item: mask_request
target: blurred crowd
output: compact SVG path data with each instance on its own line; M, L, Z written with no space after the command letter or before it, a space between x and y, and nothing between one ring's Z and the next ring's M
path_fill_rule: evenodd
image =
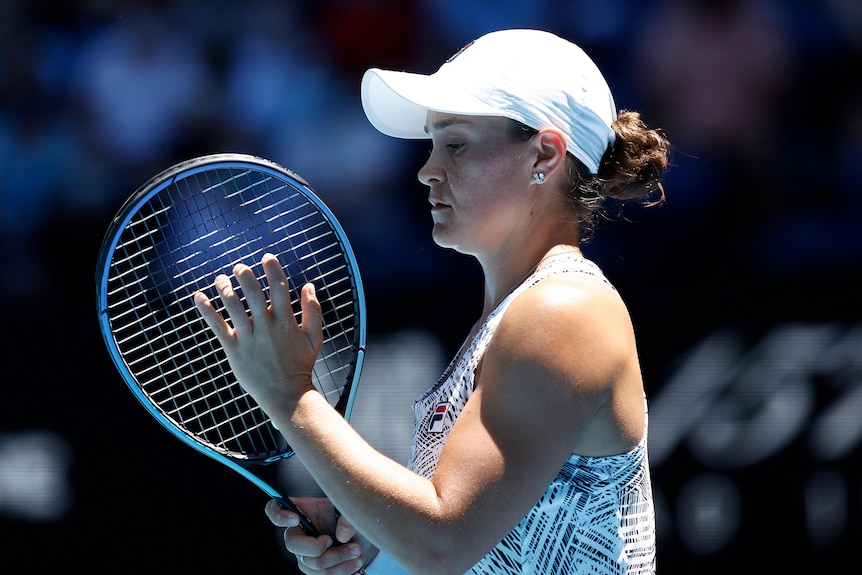
M669 202L647 213L625 210L626 226L610 222L586 249L620 289L635 319L654 420L657 494L689 493L691 513L677 512L680 536L702 537L687 547L705 555L704 540L716 550L738 535L736 521L722 539L701 524L743 507L753 520L738 533L762 555L764 515L777 519L774 548L840 538L858 540L859 508L845 503L861 492L851 486L819 524L808 522L809 539L788 540L782 522L802 521L795 490L810 475L820 482L822 466L842 466L839 484L857 485L858 425L849 425L846 452L825 463L796 434L738 477L740 504L727 505L710 474L702 489L685 489L704 480L695 448L672 451L693 434L691 400L731 421L725 427L702 424L703 436L718 441L759 413L754 398L770 398L781 385L801 381L810 387L809 410L795 419L801 431L834 412L858 422L859 365L836 355L858 357L858 328L832 339L812 338L809 332L837 332L862 318L862 80L862 2L856 0L225 0L8 0L0 2L0 283L9 341L3 360L19 374L5 389L0 408L0 517L26 507L41 520L69 513L70 528L61 537L7 521L12 542L31 534L38 546L68 544L58 561L99 541L124 567L139 541L159 546L170 528L187 548L188 518L159 502L147 518L161 522L157 533L135 518L116 530L116 509L102 500L106 493L134 491L102 469L107 454L130 475L165 484L142 492L177 494L179 483L135 454L146 442L103 431L137 413L98 343L92 280L100 240L123 201L150 177L180 160L216 152L244 152L274 160L306 178L341 221L356 252L369 300L369 330L381 338L369 347L369 381L356 422L383 443L395 440L394 402L404 406L439 373L478 313L481 290L473 260L433 247L425 191L415 176L429 145L390 139L371 128L361 109L358 85L366 67L382 67L429 73L467 42L495 28L528 27L548 29L581 45L605 73L620 108L640 110L648 125L664 129L675 148L665 186ZM731 329L740 354L695 370L701 380L714 372L716 389L740 379L735 392L705 394L685 367L701 355L682 353L723 339ZM75 505L62 489L45 499L58 468L75 472ZM199 464L179 448L158 455L175 466ZM821 493L842 493L821 480L809 508L825 510ZM8 487L11 480L45 502L39 508ZM33 454L48 462L41 483L33 472ZM711 559L694 572L726 572L726 566ZM680 369L679 384L661 382L675 366ZM747 454L745 435L727 450ZM223 524L228 509L207 505ZM815 537L825 522L833 526L829 537ZM664 546L669 565L679 550ZM90 384L69 386L69 374ZM760 352L745 346L762 337ZM259 522L238 519L243 531ZM720 401L741 406L721 412ZM127 542L128 523L139 528ZM769 411L784 423L794 418Z
M39 235L58 222L116 211L124 198L156 172L193 155L226 151L254 153L281 163L307 178L342 220L364 258L364 271L372 283L409 271L415 279L425 280L433 266L424 250L428 227L423 203L406 190L426 150L380 136L367 124L359 103L358 84L365 67L378 66L429 72L461 45L489 30L505 27L541 27L580 43L602 67L622 108L640 109L649 123L663 127L677 148L667 187L671 203L658 218L658 224L712 245L716 253L689 254L691 259L744 252L752 267L780 274L841 270L862 260L862 228L858 224L862 192L856 168L862 161L862 112L858 71L862 53L862 6L855 0L792 1L760 0L485 0L468 3L444 0L203 1L32 0L0 3L0 232L3 260L38 273L43 263L32 254ZM392 236L405 253L393 270ZM656 235L654 249L684 249ZM375 247L387 247L386 257L377 257Z

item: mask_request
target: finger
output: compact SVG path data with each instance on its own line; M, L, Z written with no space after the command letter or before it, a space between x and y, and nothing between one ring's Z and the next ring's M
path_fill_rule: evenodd
M230 277L224 274L220 274L215 278L214 286L219 295L232 322L235 329L239 334L251 332L251 323L242 302L233 287Z
M300 558L302 564L312 570L322 570L333 569L330 573L342 572L349 575L361 568L363 562L361 558L362 549L358 543L353 542L336 546L331 545L331 538L325 539L330 545L315 551L313 546L306 547L308 537L303 535L297 535L298 528L293 528L285 531L285 547ZM299 550L304 548L309 549L308 554Z
M343 515L338 518L335 535L337 540L343 543L350 541L356 535L356 529Z
M328 549L332 547L333 543L332 537L327 534L323 534L317 537L310 537L301 527L293 527L285 529L284 536L284 543L287 550L296 555L301 555L305 557L317 559ZM319 568L315 562L306 561L306 564L312 567Z
M270 287L270 295L272 311L275 316L282 319L295 322L295 318L291 302L291 297L289 281L277 257L268 253L263 256L262 263L266 277Z
M299 526L300 522L298 514L280 505L277 501L273 499L267 502L265 508L265 512L270 521L277 527L295 527Z
M319 350L322 344L323 335L322 332L322 311L321 306L316 296L316 291L313 284L308 283L303 286L301 294L302 320L302 328L314 348Z
M219 313L215 309L207 296L201 292L196 292L193 296L194 305L211 331L215 334L220 343L224 346L230 338L230 328Z
M252 269L248 266L244 264L236 264L233 269L233 273L244 293L248 307L251 312L253 318L263 318L267 312L267 303L259 282Z

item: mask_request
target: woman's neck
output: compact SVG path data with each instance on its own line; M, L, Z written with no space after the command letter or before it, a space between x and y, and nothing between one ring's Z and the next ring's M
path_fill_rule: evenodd
M552 258L560 256L573 254L582 255L578 243L556 243L549 247L544 246L540 249L519 251L517 255L511 253L498 255L496 261L506 262L502 265L497 265L492 261L486 262L480 261L484 272L485 282L484 302L482 315L477 324L481 324L499 303L547 261Z

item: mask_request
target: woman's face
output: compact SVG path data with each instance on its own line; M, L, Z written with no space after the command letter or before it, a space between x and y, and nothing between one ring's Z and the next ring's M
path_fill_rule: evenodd
M429 197L433 222L433 238L438 245L465 253L475 255L492 250L504 243L529 207L529 191L532 175L531 167L535 159L530 143L517 141L509 135L510 120L500 117L466 116L429 112L426 125L432 144L430 156L418 173L419 180L430 188Z

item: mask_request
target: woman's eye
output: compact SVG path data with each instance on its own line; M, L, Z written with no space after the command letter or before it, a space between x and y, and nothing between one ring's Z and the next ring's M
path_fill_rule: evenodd
M445 144L445 148L452 153L459 153L463 151L466 146L466 143L451 143L449 144ZM429 157L432 154L436 146L432 145L428 150Z

